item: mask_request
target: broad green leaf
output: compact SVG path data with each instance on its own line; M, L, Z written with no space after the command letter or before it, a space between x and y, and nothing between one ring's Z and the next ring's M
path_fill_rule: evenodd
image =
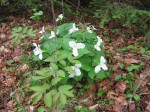
M65 91L64 94L69 97L73 97L75 96L71 93L73 92L67 91Z
M82 65L83 70L88 71L90 71L92 66L91 63L91 58L89 56L85 55L79 59Z
M58 91L53 97L53 104L57 102L56 101L59 99L60 94Z
M57 76L60 77L65 77L65 72L62 70L58 70L57 72Z
M134 95L133 96L136 101L140 101L140 96L136 94Z
M56 71L58 70L58 65L57 67L56 63L50 63L51 68Z
M18 32L22 31L22 27L18 27L16 32Z
M64 59L68 57L69 56L71 56L71 53L65 50L60 50L62 51L57 52L56 56L57 54L57 61L63 60Z
M30 90L37 92L44 92L41 86L32 86L34 87L30 87Z
M72 66L69 66L64 68L67 72L69 72L73 74L74 72L72 68L70 67Z
M60 95L60 102L64 105L65 105L67 101L66 97L62 92Z
M64 60L60 60L59 63L64 66L66 66L66 61Z
M38 112L45 112L45 110L44 106L40 106L37 111Z
M34 71L37 75L44 76L46 74L47 74L51 75L50 71L51 73L50 68L46 67L40 70L36 70Z
M48 74L47 74L43 76L33 76L31 77L35 80L37 80L45 79L51 76Z
M63 85L58 88L59 92L64 93L64 92L69 90L73 87L69 85Z
M71 29L73 25L73 23L65 23L65 24L58 26L57 29L59 31L59 35L61 36L65 36L64 35L69 33L69 29Z
M22 32L23 34L27 32L28 27L29 29L28 25L25 25L23 28Z
M46 93L44 96L44 103L45 103L47 107L51 107L52 105L52 97L50 93Z
M63 78L59 77L54 77L51 82L52 85L55 85Z
M28 35L32 34L33 28L30 28L27 33Z
M44 94L40 93L38 95L34 97L33 104L37 104L40 99L41 99L43 95Z
M58 51L59 48L61 48L62 44L61 40L62 42L61 38L56 38L58 39L49 39L43 43L43 48L47 53L51 55L53 53L57 51Z
M55 89L51 90L49 92L52 96L56 94L57 92L57 90Z
M98 79L102 80L107 77L104 71L102 70L98 72L96 76Z
M43 61L48 62L57 62L57 60L56 60L54 55L48 57Z
M94 79L95 76L99 74L97 74L93 71L95 70L93 69L92 69L88 72L88 76L92 79Z

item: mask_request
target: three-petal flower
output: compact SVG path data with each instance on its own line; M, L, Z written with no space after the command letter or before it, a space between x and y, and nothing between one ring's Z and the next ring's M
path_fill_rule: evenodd
M41 31L38 32L41 34L43 34L45 31L45 27L43 26Z
M98 64L95 68L95 73L98 73L101 69L101 68L106 71L107 69L108 71L108 68L105 63L106 63L106 61L104 57L102 56L101 55L99 66Z
M90 27L87 27L87 31L90 33L92 33L92 29L91 31Z
M82 49L86 46L82 43L77 43L73 41L71 41L70 40L69 45L73 50L72 49L72 53L75 57L78 56L78 49Z
M61 21L63 18L64 17L63 14L60 14L56 20L56 22Z
M72 70L73 68L74 73L71 74L70 72L69 75L70 73L69 77L71 78L75 76L80 76L81 74L81 73L80 69L82 65L80 64L75 64L75 66L71 66Z
M56 37L56 35L54 31L51 31L51 36L48 38L51 39L53 38Z
M43 58L42 53L44 51L41 50L40 45L38 45L35 43L32 44L36 47L33 51L34 53L34 55L38 55L40 60L42 60L42 56Z
M102 40L98 35L97 37L98 41L97 42L94 46L94 47L97 51L101 51L101 50L100 46L102 42Z
M75 23L73 23L73 27L69 30L69 34L70 34L79 30L80 29L76 28Z

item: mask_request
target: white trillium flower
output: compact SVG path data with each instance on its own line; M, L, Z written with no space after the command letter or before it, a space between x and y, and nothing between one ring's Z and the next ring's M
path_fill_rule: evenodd
M93 26L92 26L92 30L98 30Z
M92 29L91 31L90 27L87 27L87 31L90 33L92 33Z
M42 60L42 56L43 58L42 53L43 52L40 48L40 45L38 45L35 43L32 44L36 47L33 51L34 53L34 55L38 55L40 60Z
M76 57L77 55L78 57L78 49L82 49L86 46L82 43L77 43L73 41L70 41L69 44L69 46L73 48L72 54Z
M73 23L73 27L69 30L69 34L70 34L79 30L80 29L76 28L75 23Z
M41 31L38 32L41 34L43 34L45 31L45 27L43 26Z
M94 46L94 47L97 51L101 51L101 50L100 46L103 41L102 40L98 35L97 37L98 41L97 42Z
M64 15L63 17L63 14L60 14L56 20L56 22L57 22L63 19Z
M80 69L82 65L80 64L75 64L75 66L71 66L72 70L73 68L74 73L71 74L70 72L69 75L70 73L69 77L72 78L75 76L80 76L81 74L81 73Z
M95 67L95 73L98 73L101 69L101 68L106 71L108 70L108 68L105 63L106 61L104 57L102 55L100 59L100 64Z
M56 36L54 31L51 31L51 37L50 35L49 39L55 38L53 37L57 37Z

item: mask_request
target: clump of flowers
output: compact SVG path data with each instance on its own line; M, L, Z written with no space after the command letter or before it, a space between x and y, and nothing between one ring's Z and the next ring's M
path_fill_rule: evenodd
M62 105L66 104L67 100L66 101L66 97L73 97L73 94L69 91L72 87L75 84L71 81L76 82L76 83L80 81L82 84L82 79L92 82L96 78L101 80L109 75L106 71L108 70L108 68L106 64L106 59L104 58L103 47L103 42L100 36L99 36L94 32L95 28L90 26L86 27L83 30L83 26L78 26L74 23L66 23L64 24L59 26L54 29L54 30L44 34L40 39L41 43L41 45L33 44L35 46L34 53L35 61L39 61L43 63L43 69L34 71L37 76L35 76L31 77L36 81L40 81L40 86L36 87L38 90L43 91L40 95L44 96L44 98L49 98L50 102L47 101L47 99L44 99L46 106L50 107L58 101ZM37 95L39 95L39 94L35 89L35 87L31 87L31 90L35 91L35 94L38 94L33 97L42 97ZM58 21L64 17L61 14L56 21ZM45 32L42 28L42 30L40 33ZM35 102L37 103L39 100Z

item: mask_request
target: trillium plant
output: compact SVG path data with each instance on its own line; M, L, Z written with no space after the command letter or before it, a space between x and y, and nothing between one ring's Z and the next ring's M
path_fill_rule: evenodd
M99 36L93 31L96 30L93 26L77 25L74 23L65 23L48 32L45 32L44 26L42 29L39 33L41 33L40 44L33 43L33 59L39 63L41 69L37 70L35 70L34 74L36 75L32 76L32 80L37 83L36 84L31 86L31 90L35 92L31 97L33 99L33 103L36 104L40 99L44 97L44 101L46 105L46 107L51 107L55 105L57 105L58 108L62 108L67 102L67 97L72 97L74 96L72 92L69 90L73 89L75 83L83 83L83 78L84 80L84 84L86 79L87 83L91 83L95 81L101 80L109 76L109 73L107 72L108 68L106 63L106 59L104 58L103 47L103 42L100 36ZM60 15L56 21L62 20L63 16L64 15Z

